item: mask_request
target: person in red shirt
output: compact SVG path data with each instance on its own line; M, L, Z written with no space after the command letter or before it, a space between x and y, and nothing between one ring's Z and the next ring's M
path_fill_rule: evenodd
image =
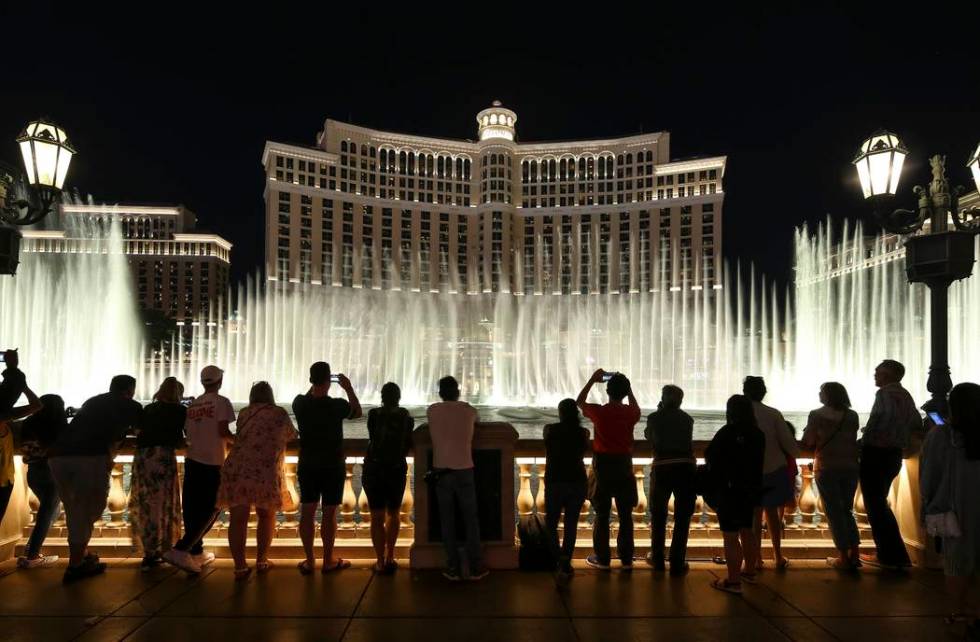
M593 529L593 541L594 553L585 560L592 567L609 570L611 557L609 534L609 523L612 501L615 501L620 525L617 541L617 552L624 570L632 570L634 549L632 511L638 500L632 464L633 430L640 417L640 408L632 392L628 378L621 373L607 373L601 369L595 372L580 393L576 401L584 416L591 420L594 426L593 457L592 470L596 479L591 499L595 514ZM603 405L586 402L593 385L605 381L609 402Z

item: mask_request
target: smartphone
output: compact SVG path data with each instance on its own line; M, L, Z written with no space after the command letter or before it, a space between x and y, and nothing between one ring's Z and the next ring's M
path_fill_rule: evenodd
M606 372L603 374L602 381L604 382L608 382L613 376L617 374L616 372Z
M0 352L0 363L4 363L5 361L5 354L2 352Z
M340 375L338 374L331 374L330 377L330 381L333 383L338 383L340 379L339 380Z
M934 424L938 426L945 425L945 422L942 417L936 411L931 411L927 413Z
M181 405L185 407L189 407L193 401L195 397L183 397L180 401Z

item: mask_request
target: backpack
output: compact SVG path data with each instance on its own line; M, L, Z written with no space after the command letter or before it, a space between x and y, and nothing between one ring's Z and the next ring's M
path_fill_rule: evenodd
M552 550L551 535L546 526L544 518L536 513L519 518L518 533L520 542L519 557L519 569L526 571L553 571L557 563Z

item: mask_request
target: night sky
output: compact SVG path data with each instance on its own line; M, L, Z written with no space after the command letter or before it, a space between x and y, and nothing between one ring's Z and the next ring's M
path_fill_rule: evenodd
M952 181L973 185L964 163L980 138L980 59L975 18L936 3L920 4L917 15L895 15L893 3L877 14L840 8L723 15L704 3L688 13L673 13L658 2L652 14L597 5L589 11L569 2L536 14L528 2L511 11L501 3L456 4L427 14L387 12L378 4L352 15L278 2L253 9L237 2L233 13L159 4L151 15L134 2L112 11L81 2L58 10L38 1L26 9L0 8L6 74L0 99L0 160L20 164L14 138L29 119L45 114L65 128L79 151L67 183L103 203L185 204L196 212L202 226L233 241L234 277L258 270L263 260L262 148L266 139L310 145L326 117L397 132L466 139L476 138L475 114L496 98L518 113L518 136L525 141L606 137L670 130L672 158L727 154L724 247L728 260L752 261L780 282L792 277L792 230L801 223L867 215L850 161L861 139L881 126L897 131L910 149L901 191L910 206L912 185L929 181L927 155L947 152Z

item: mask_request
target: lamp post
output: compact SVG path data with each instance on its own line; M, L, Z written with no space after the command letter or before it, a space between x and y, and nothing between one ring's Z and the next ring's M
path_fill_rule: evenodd
M980 232L980 208L960 208L959 198L966 190L960 186L951 189L946 176L946 156L936 155L929 159L933 178L927 187L915 186L912 191L918 196L917 210L899 209L887 212L896 192L907 150L895 134L880 130L863 142L853 162L856 168L865 198L872 202L876 220L885 231L906 236L906 270L909 283L924 282L930 290L931 334L931 361L927 385L932 398L925 405L926 409L947 414L947 396L952 387L948 362L948 287L954 281L971 276L974 260L974 236ZM980 145L967 162L980 191Z
M40 119L29 123L17 138L24 165L23 173L0 163L0 274L15 274L19 260L19 249L22 236L17 227L38 223L50 213L61 192L75 150L68 141L65 131L53 123Z

